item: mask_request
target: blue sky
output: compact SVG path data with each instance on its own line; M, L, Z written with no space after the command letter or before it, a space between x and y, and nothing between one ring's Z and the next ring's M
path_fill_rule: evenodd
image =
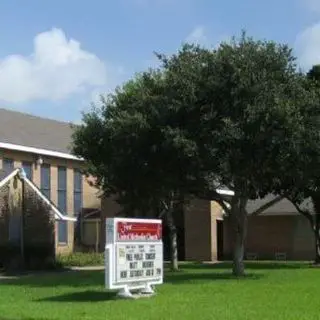
M135 73L155 64L154 51L170 54L177 50L183 41L188 41L214 46L233 35L239 35L241 29L245 29L249 35L259 38L265 38L287 43L293 47L302 67L307 68L314 63L320 63L320 0L283 0L279 1L241 0L94 0L88 1L62 0L48 1L28 0L28 4L23 0L1 0L0 5L0 28L1 32L0 61L0 102L2 107L15 109L34 114L66 121L78 121L82 118L80 112L86 109L99 93L109 92Z

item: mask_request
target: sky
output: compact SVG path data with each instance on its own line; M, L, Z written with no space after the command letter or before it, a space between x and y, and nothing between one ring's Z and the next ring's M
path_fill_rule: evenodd
M169 54L176 52L183 42L192 42L211 47L240 34L245 29L248 35L258 39L266 39L289 44L294 50L299 66L306 70L316 63L320 63L320 0L240 0L89 0L57 0L53 1L27 0L0 0L0 107L16 110L54 119L79 123L82 117L81 112L89 110L91 102L96 102L100 94L107 94L137 73L158 64L153 52Z

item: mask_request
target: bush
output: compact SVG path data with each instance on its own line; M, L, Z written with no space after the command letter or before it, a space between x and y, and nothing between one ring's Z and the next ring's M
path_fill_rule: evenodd
M33 270L45 270L56 269L62 267L54 260L54 246L50 244L46 245L30 244L26 244L24 248L24 253L25 257L24 262L21 256L21 251L20 247L8 243L7 245L0 246L0 268L2 268L6 271Z
M104 265L104 254L102 253L88 253L76 252L78 253L74 253L66 255L58 255L57 258L57 262L62 265L66 267L71 266L102 266Z

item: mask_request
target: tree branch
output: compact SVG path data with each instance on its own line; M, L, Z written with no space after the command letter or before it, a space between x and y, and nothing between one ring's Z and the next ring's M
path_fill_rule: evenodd
M288 198L289 201L291 201L291 203L295 206L296 210L306 218L307 218L307 219L311 225L312 229L314 228L314 222L312 216L312 215L308 210L304 210L300 208L298 204Z
M284 199L284 196L277 196L272 200L263 205L262 206L251 213L250 216L256 216L261 214L270 207L277 203L283 199Z

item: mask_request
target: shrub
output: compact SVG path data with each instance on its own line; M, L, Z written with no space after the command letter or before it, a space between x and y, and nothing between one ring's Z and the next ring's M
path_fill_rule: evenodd
M21 251L19 246L13 245L9 243L0 247L0 267L7 271L32 270L47 270L60 268L62 266L54 259L54 246L50 244L47 245L43 244L42 245L36 244L26 244L24 248L24 256L25 254L24 262L21 256Z
M104 265L104 254L102 253L88 253L76 252L78 253L74 253L66 255L58 255L57 258L57 262L62 265L66 267L69 266L100 266Z

